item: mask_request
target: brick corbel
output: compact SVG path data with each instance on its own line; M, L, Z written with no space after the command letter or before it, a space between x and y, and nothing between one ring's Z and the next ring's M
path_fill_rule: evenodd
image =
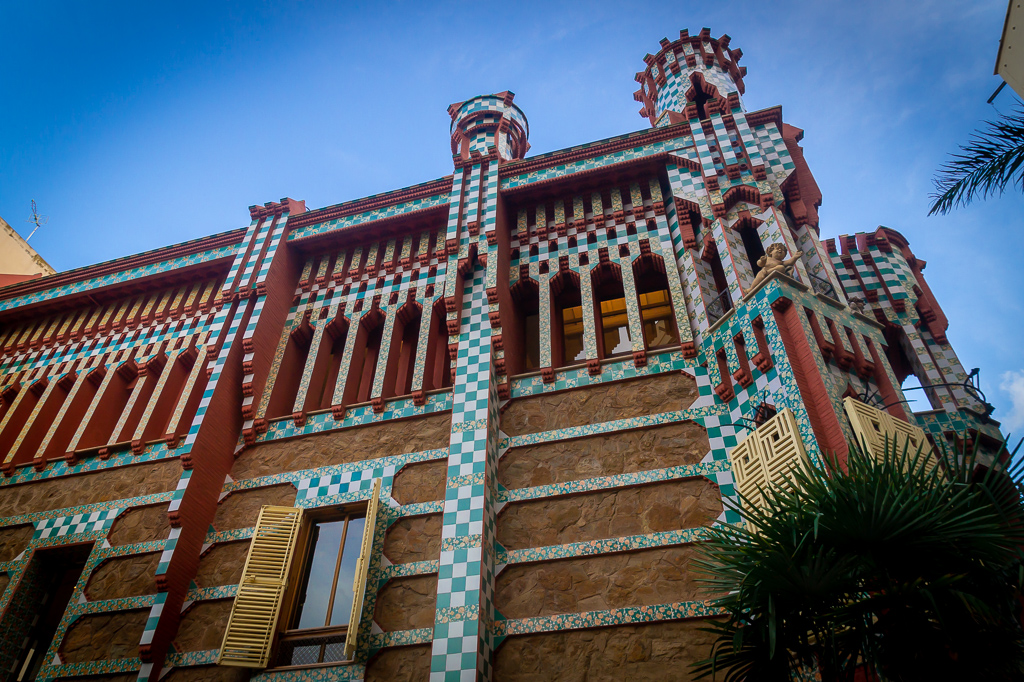
M753 383L753 379L748 369L744 368L740 368L734 372L732 376L739 383L742 388L747 388Z
M296 427L300 428L304 426L306 421L306 415L305 411L294 412L291 416L293 422Z
M647 356L645 350L639 350L632 353L633 362L635 367L639 368L647 366Z
M414 405L418 406L422 406L426 404L427 396L423 390L413 391L412 396Z
M731 382L727 379L723 379L722 383L719 384L713 389L723 403L728 403L735 398L735 393Z
M684 358L690 359L694 358L698 356L698 351L694 342L690 341L681 343L680 347Z
M602 372L602 366L600 361L596 359L591 359L587 361L588 375L593 376L600 375Z
M510 390L510 385L508 381L503 382L498 384L497 390L498 396L500 400L506 400L510 399L511 395Z
M752 361L760 372L767 373L774 366L771 357L759 351L758 353L753 356Z
M550 367L546 367L541 370L542 379L543 383L553 383L555 380L555 376L554 369Z
M341 421L344 417L346 411L346 407L340 404L338 405L331 405L331 412L332 416L335 421Z
M382 397L376 397L371 400L372 409L374 413L379 414L384 412L385 406L384 401Z

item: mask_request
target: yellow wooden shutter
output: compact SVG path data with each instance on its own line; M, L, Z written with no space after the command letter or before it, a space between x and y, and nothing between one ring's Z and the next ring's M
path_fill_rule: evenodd
M787 407L763 424L735 447L730 454L736 488L752 505L762 506L764 502L762 491L774 486L789 486L788 473L806 460L806 452L792 411Z
M370 500L367 509L360 552L356 567L353 588L352 608L345 643L345 657L350 660L353 656L356 648L368 572L372 551L381 485L381 479L375 479Z
M925 455L925 469L930 472L936 465L931 446L927 440L923 430L876 408L848 396L844 400L844 408L859 444L866 449L866 454L878 461L882 461L886 453L886 441L895 444L901 454L906 443L909 456L914 456L920 449Z
M302 517L302 509L290 507L262 506L217 661L221 665L255 668L263 668L267 666L275 628L285 590L293 552Z

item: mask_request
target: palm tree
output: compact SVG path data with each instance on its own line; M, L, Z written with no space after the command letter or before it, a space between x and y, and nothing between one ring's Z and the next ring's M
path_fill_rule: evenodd
M974 133L967 146L960 145L961 153L952 154L952 160L939 169L939 175L934 181L936 191L930 196L934 201L928 214L946 214L954 208L966 205L979 196L984 198L992 194L1001 193L1011 185L1024 192L1024 109L1019 108L1009 115L1002 115L995 121L986 121L987 129Z
M925 466L926 458L893 443L882 460L874 460L852 444L846 466L810 466L793 472L793 488L765 490L765 505L758 507L740 499L747 523L710 529L698 566L724 615L705 628L717 636L710 657L694 666L698 676L733 681L789 681L795 673L817 670L823 682L854 680L1019 680L1024 670L1024 629L1021 624L1021 590L1024 579L1024 516L1022 472L1004 449L993 462L973 452L942 455L945 466Z

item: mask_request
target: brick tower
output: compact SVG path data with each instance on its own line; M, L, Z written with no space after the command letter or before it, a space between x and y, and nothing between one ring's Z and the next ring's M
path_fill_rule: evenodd
M249 208L249 225L157 250L0 288L0 673L46 680L522 680L594 677L677 679L709 650L701 620L715 613L689 566L706 526L742 520L722 500L776 479L799 459L846 458L849 438L898 433L928 447L963 437L993 449L1003 437L946 339L947 322L906 239L890 228L821 240L817 210L822 198L801 151L802 130L783 122L781 107L746 112L741 52L706 30L663 42L636 78L647 129L529 158L529 126L511 91L476 97L449 107L452 175L311 211L292 198ZM911 412L900 387L913 374L925 387L931 410Z

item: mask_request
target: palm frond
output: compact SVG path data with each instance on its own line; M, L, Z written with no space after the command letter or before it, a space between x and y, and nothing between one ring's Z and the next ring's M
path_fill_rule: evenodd
M942 166L934 181L935 191L931 196L934 201L928 214L946 214L954 208L966 205L976 198L985 198L992 194L1002 193L1010 185L1024 191L1024 109L1019 109L1008 115L1001 115L997 120L984 122L987 128L972 135L967 145L960 145L961 153L952 154L952 160Z

